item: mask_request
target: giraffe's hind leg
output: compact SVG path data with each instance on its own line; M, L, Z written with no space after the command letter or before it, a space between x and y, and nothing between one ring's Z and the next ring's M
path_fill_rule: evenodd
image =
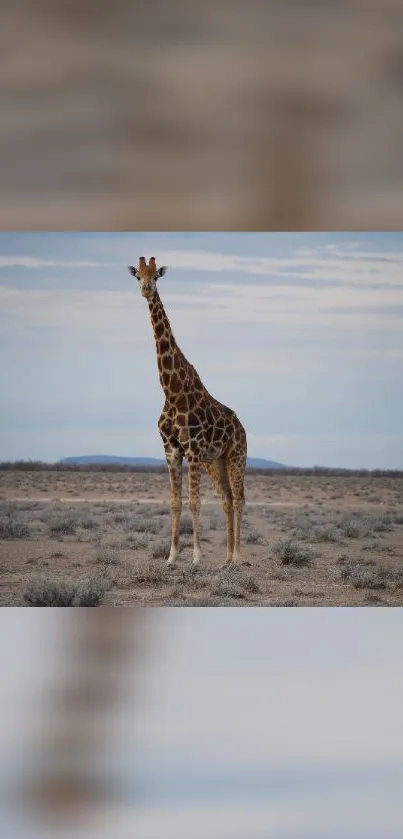
M232 491L224 458L220 458L212 463L205 465L206 470L211 479L215 489L222 502L224 512L226 521L227 547L227 552L226 563L231 562L234 548L234 517Z
M194 552L193 557L193 564L198 565L202 557L199 528L200 504L200 488L202 465L200 462L191 460L188 456L189 490L189 509L191 514L193 525Z
M232 492L234 516L234 549L232 559L236 564L240 561L240 538L242 515L245 503L244 486L244 480L246 464L246 451L240 451L236 449L228 453L226 460L226 465L228 473L228 478Z

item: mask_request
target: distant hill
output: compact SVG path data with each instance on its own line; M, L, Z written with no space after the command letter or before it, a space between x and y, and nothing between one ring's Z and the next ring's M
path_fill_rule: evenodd
M146 457L129 457L106 455L86 455L82 456L68 457L60 460L60 464L73 465L107 464L120 465L145 466L162 466L166 463L165 459ZM247 467L251 468L266 469L288 469L284 464L261 458L248 458L247 463Z
M284 464L277 462L260 458L247 458L247 465L249 468L270 469L287 469L288 467Z
M70 465L111 464L117 465L150 466L159 466L164 465L166 461L162 459L147 457L131 457L103 455L85 455L83 456L69 457L60 460L60 463Z

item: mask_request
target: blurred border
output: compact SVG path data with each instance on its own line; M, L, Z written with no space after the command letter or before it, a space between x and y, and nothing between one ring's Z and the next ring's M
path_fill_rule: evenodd
M323 0L210 0L198 5L183 0L115 1L112 5L100 0L36 0L4 0L0 44L2 50L0 152L0 229L170 230L395 230L403 228L403 172L402 159L403 5L400 0L345 0L336 4Z

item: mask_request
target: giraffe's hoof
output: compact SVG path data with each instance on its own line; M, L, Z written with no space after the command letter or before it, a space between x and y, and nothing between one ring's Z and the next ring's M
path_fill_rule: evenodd
M193 566L198 566L202 558L202 554L200 548L196 548L194 551L193 556L193 563L192 561Z
M169 568L173 568L175 565L175 560L171 559L168 559L167 563L166 561L166 566Z

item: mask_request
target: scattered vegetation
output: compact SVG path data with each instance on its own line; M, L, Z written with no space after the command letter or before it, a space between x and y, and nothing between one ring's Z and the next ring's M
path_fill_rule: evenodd
M81 518L80 522L79 523L80 527L86 530L94 530L99 528L100 526L99 521L98 523L95 519L88 517L86 518Z
M373 516L359 512L355 512L347 516L342 516L339 526L344 536L348 538L363 538L373 536L374 533L383 533L393 528L391 517L387 514L380 516Z
M344 567L341 572L341 579L359 589L385 589L386 585L385 574L383 570L379 569L375 571L368 568L359 563L355 563L351 562Z
M250 530L246 535L245 539L245 543L248 544L252 544L263 545L265 540L264 539L262 535L258 531L254 530Z
M68 580L59 581L45 577L30 580L23 594L24 601L28 606L45 607L94 607L100 605L106 592L106 582L98 577L89 578L80 582L75 582Z
M149 540L145 535L134 533L130 534L127 538L127 544L131 550L136 550L143 549L147 547Z
M342 580L351 584L357 589L384 589L388 587L399 588L403 586L403 571L376 567L367 567L376 565L373 561L369 560L364 563L356 562L351 562L347 564L342 568L341 575Z
M340 543L343 539L343 535L340 529L336 526L332 524L321 524L313 527L310 535L311 541L316 542L321 542Z
M206 542L200 567L192 566L192 519L187 509L181 519L181 556L174 568L167 568L171 527L168 476L152 474L157 469L96 469L88 468L54 470L4 471L0 474L0 539L2 587L0 601L4 605L22 598L28 573L45 574L41 593L27 592L27 598L56 604L81 602L75 587L79 575L88 576L96 571L107 578L117 603L154 602L181 605L243 605L331 603L337 605L378 603L403 605L403 569L400 562L403 540L403 483L395 474L382 478L283 472L258 475L248 472L246 483L247 506L243 517L241 565L217 570L225 555L225 519L219 503L201 508L202 541ZM201 489L210 504L214 494L206 475ZM135 498L149 496L150 503L138 502ZM44 492L44 499L32 500Z
M315 557L314 551L309 547L300 545L292 540L281 540L274 544L272 550L275 555L280 561L282 565L291 565L299 567L312 565Z
M0 539L27 539L30 535L30 530L26 525L17 519L10 518L0 521Z
M105 566L117 566L120 562L120 560L117 551L110 546L104 545L99 545L97 551L96 558L96 562L101 564Z
M144 584L151 585L160 585L169 582L171 578L169 569L166 565L155 559L144 559L139 561L131 571L131 582L140 585Z
M74 517L67 515L59 517L55 517L49 524L48 528L50 536L73 535L76 533L77 521Z
M170 545L165 541L160 541L151 546L151 556L153 559L168 560L170 552Z
M202 596L190 596L185 593L186 592L173 590L168 598L168 602L172 605L180 607L188 607L192 608L197 607L205 608L218 607L222 607L233 604L227 602L218 596L210 595L207 594Z
M39 461L20 461L6 461L0 462L0 471L43 472L63 472L67 473L76 472L81 473L94 472L117 473L121 472L144 473L164 473L168 472L166 464L158 465L103 463L76 464L56 462L50 463ZM252 475L288 476L293 477L297 476L316 477L349 477L374 479L383 478L403 478L403 470L377 469L373 470L320 467L304 468L292 467L265 469L248 467L247 472ZM183 467L186 471L186 462Z
M210 591L211 595L215 596L238 599L246 598L247 596L259 593L260 589L253 576L241 570L235 566L229 565L219 570L221 571L213 578Z
M138 533L146 533L154 535L160 533L161 529L161 524L159 519L152 518L144 516L134 516L130 519L127 519L127 527L133 530Z

